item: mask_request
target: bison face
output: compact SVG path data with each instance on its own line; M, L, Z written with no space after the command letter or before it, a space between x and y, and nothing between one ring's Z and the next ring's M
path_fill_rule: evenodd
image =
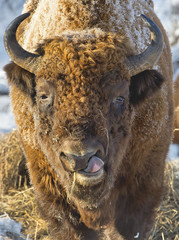
M121 74L116 70L111 71L100 76L94 75L91 71L87 78L83 73L79 77L74 74L72 80L69 75L59 74L59 78L49 79L49 69L47 74L44 69L38 72L36 78L36 99L33 110L36 133L40 147L45 154L48 160L65 187L69 196L83 200L87 204L97 204L102 197L106 196L114 182L125 152L130 134L131 122L131 114L129 104L129 80L125 77L121 80Z
M159 89L163 81L162 75L153 70L146 70L157 61L162 51L163 41L160 31L151 20L144 16L152 31L153 41L144 53L128 57L130 50L126 48L124 41L118 35L90 30L84 34L63 35L57 39L46 41L36 52L40 55L30 53L21 48L16 40L15 33L19 23L29 15L25 14L16 19L9 27L6 32L5 39L6 48L11 58L18 65L12 64L5 67L10 83L16 86L24 97L20 104L23 109L13 109L18 120L21 114L22 120L18 121L19 129L23 128L23 117L28 114L32 120L32 124L21 131L21 139L25 142L25 135L32 132L36 134L30 134L29 138L36 138L36 147L42 152L60 180L60 184L65 188L69 199L80 203L80 207L96 207L108 196L117 176L121 174L120 167L125 158L126 151L132 131L132 121L135 108L149 96ZM32 107L28 108L30 98Z

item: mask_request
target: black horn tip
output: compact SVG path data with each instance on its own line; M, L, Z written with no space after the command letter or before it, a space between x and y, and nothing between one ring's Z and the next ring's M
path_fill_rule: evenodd
M143 14L141 14L141 16L144 22L148 24L150 26L155 26L156 24L149 18L145 15Z
M17 17L9 24L7 28L6 27L5 35L10 32L15 31L16 31L16 30L22 21L26 19L26 18L30 16L30 13L25 13Z
M141 72L148 69L152 68L158 61L162 53L164 45L164 40L163 35L158 26L149 18L143 14L141 14L141 16L144 21L147 25L147 26L150 30L151 34L151 43L145 51L137 55L129 56L126 60L126 65L131 75L131 76Z
M37 55L29 52L22 48L19 44L16 37L16 33L17 29L23 20L24 20L30 16L30 13L24 13L13 20L8 26L5 32L4 37L4 42L5 48L8 54L12 61L21 67L32 73L35 73L37 64L38 63L40 62L40 55Z
M163 36L158 26L149 18L145 15L143 14L141 14L141 16L143 20L148 26L151 31L151 32L155 33L155 36L156 34L159 38L159 35L162 40Z
M148 26L152 34L153 32L153 35L151 35L151 40L159 43L158 45L158 49L161 49L162 51L164 44L164 40L163 35L161 31L157 25L149 18L146 15L142 14L141 13L142 18L144 21Z
M14 39L14 35L16 39L15 33L16 35L16 31L21 22L25 19L30 16L30 13L25 13L17 17L10 23L6 29L5 33L4 34L4 44L7 52L9 51L9 47L7 43L10 42L12 42L12 39Z

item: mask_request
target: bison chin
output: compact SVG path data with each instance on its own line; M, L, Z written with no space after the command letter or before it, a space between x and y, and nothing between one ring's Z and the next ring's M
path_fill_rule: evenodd
M88 209L96 208L100 205L103 199L108 195L109 189L108 185L105 178L106 174L103 169L102 170L97 177L84 177L82 174L78 173L73 173L73 180L71 186L68 191L68 196L77 206L80 202L80 207L83 208L90 208Z
M68 198L75 203L76 206L80 205L80 208L85 209L93 209L97 208L101 205L102 205L105 200L108 199L111 193L111 189L113 188L115 180L115 175L111 168L106 165L103 166L96 174L92 175L81 173L81 171L78 172L74 172L71 177L71 182L70 186L66 189Z
M106 198L108 198L112 184L113 186L112 181L109 181L109 176L106 171L104 165L99 171L94 174L85 173L85 175L83 171L79 171L72 173L71 178L70 184L66 189L68 198L73 202L76 206L80 204L80 208L85 209L85 208L89 209L93 209L99 207Z

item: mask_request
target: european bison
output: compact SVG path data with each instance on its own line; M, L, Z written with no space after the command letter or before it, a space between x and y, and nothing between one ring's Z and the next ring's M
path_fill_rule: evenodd
M17 125L26 158L31 180L35 190L41 211L49 223L49 230L54 239L73 240L92 240L103 239L117 240L146 239L154 221L155 209L159 204L163 193L163 181L165 161L173 130L173 99L172 70L170 48L166 34L152 7L152 1L102 1L86 0L70 1L56 0L33 1L25 6L32 12L21 15L10 24L5 33L5 46L8 53L13 62L4 67L11 87L11 94L12 104ZM34 46L34 41L48 32L58 31L57 24L60 29L56 37L44 40L37 48L35 52L26 50L18 44L18 39L23 46L29 47L29 41ZM39 28L44 20L50 23L43 28ZM54 25L55 17L58 9L58 20ZM151 31L151 42L148 38ZM140 52L143 47L147 49Z

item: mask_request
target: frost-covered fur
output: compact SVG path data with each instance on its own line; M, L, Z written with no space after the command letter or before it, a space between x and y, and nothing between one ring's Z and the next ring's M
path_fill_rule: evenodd
M34 50L43 56L35 75L12 63L5 67L11 88L12 104L19 133L26 157L32 183L35 188L41 211L49 223L49 229L54 239L75 240L124 240L131 240L139 233L138 239L146 239L147 232L151 229L154 219L154 212L160 201L163 190L163 179L165 160L173 130L173 98L172 71L170 49L166 34L161 24L153 10L151 1L78 0L72 1L48 0L34 1L30 0L25 4L24 11L32 11L31 20L27 19L18 29L18 38L23 47L32 52ZM131 77L124 63L126 57L138 52L142 52L150 41L149 32L139 15L144 12L156 23L163 33L165 45L163 52L154 70L147 70ZM95 141L103 146L105 154L100 153L105 165L102 177L96 181L82 179L70 161L66 161L61 153L65 151L74 151L77 156L88 149L88 144Z
M140 16L142 13L151 16L150 12L154 10L152 8L153 4L152 1L140 0L142 1L130 0L104 0L100 1L96 0L85 1L79 0L50 0L41 0L37 1L32 0L28 0L24 7L23 12L32 12L32 17L29 24L27 22L24 33L21 35L23 47L29 50L36 49L37 44L42 40L59 36L63 31L63 34L70 34L74 31L78 30L83 34L90 28L98 28L100 32L102 30L106 31L117 32L124 36L129 42L130 47L132 46L134 53L138 53L142 51L146 48L146 44L150 42L150 33L147 27L142 20Z

